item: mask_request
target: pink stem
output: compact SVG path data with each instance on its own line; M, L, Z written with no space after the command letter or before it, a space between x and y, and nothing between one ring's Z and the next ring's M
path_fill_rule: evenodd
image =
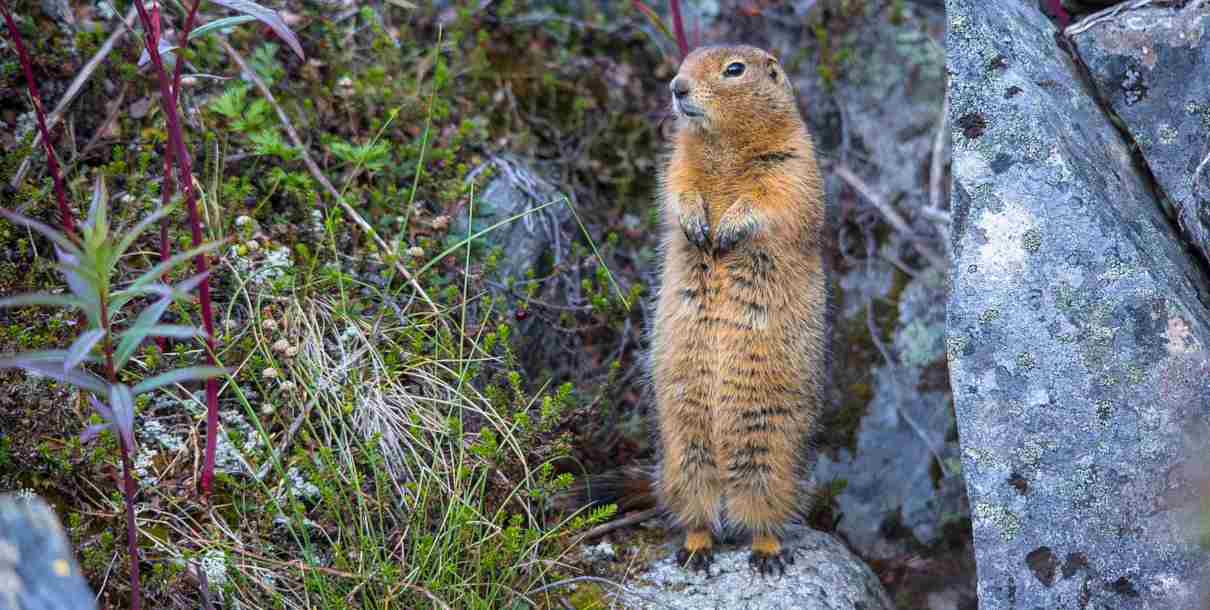
M23 40L5 2L0 0L0 9L11 36L21 64L33 104L43 145L46 151L49 168L53 179L53 186L60 212L62 228L69 238L76 239L74 218L66 197L62 177L46 122L42 100L38 92L32 69L32 63L23 43Z
M203 237L201 222L192 181L191 162L184 145L183 136L171 80L162 62L150 17L140 0L134 0L145 32L144 40L152 65L159 79L161 103L164 111L171 150L177 169L177 182L187 206L193 247L201 246ZM217 394L218 381L212 378L206 381L207 411L207 435L204 462L198 489L203 496L208 496L212 486L218 423ZM213 356L215 349L212 306L211 306L208 277L199 284L199 300L202 312L203 328L206 334L207 364L215 364ZM205 254L200 254L194 258L196 272L200 274L208 272L208 263Z

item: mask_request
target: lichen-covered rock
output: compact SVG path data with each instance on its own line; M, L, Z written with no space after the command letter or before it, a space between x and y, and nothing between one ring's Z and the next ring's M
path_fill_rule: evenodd
M94 597L82 575L69 543L52 509L37 496L19 494L0 495L0 610L88 610L97 608Z
M1201 294L1208 281L1182 247L1157 198L1134 166L1128 146L1081 82L1072 60L1056 46L1054 26L1030 2L949 1L947 47L954 148L954 263L948 311L947 342L966 482L973 513L980 607L989 610L1013 608L1195 608L1208 565L1191 528L1199 500L1189 480L1193 456L1205 453L1210 425L1210 315Z
M1100 18L1092 18L1069 29L1081 58L1087 66L1100 96L1120 118L1173 207L1182 230L1206 260L1210 260L1210 160L1210 57L1210 2L1190 2L1183 8L1164 6L1127 7L1123 11Z
M786 566L786 573L780 577L763 578L754 574L749 566L747 549L722 550L716 553L710 577L685 570L671 557L657 562L635 582L628 585L630 592L621 594L619 599L628 609L745 610L758 608L762 610L893 610L894 606L872 571L831 535L815 531L805 531L793 543L794 563Z

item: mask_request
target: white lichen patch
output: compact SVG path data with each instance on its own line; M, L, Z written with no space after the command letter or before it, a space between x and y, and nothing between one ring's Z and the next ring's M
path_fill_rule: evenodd
M215 549L206 552L202 557L200 563L200 569L205 574L211 594L218 594L221 598L223 586L227 583L227 565L225 554L220 550Z
M154 460L158 453L144 445L140 447L133 463L133 469L140 488L147 488L157 486L159 481L152 470Z
M185 444L183 438L174 435L169 432L159 420L153 419L149 419L144 423L139 435L152 443L170 452L176 452L184 449Z
M976 222L988 241L980 246L975 259L981 275L987 277L1019 275L1023 271L1028 254L1023 237L1027 231L1034 229L1035 223L1028 210L1021 205L1005 201L1003 211L985 210Z
M306 499L311 500L318 499L320 492L318 487L305 479L297 467L290 467L287 472L284 483L284 491L286 495L292 498Z

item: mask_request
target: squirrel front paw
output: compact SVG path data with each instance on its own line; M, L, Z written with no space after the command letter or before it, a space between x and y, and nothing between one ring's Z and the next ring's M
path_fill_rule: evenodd
M690 244L703 251L710 251L710 230L708 222L705 201L699 192L681 193L678 200L679 223L684 234Z
M753 236L759 229L759 220L750 202L745 199L741 198L723 213L719 220L715 237L715 255L724 254L734 249L737 245Z

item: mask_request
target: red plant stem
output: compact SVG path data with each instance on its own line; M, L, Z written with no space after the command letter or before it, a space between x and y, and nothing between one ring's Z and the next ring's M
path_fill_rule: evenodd
M46 153L61 217L61 224L64 232L70 239L76 239L74 218L66 197L61 173L47 126L42 101L37 88L32 69L32 63L23 43L23 40L11 15L6 2L0 0L0 9L20 60L28 88L34 107L38 126Z
M175 97L173 93L171 80L162 62L150 17L140 0L134 0L144 29L144 41L153 67L159 79L161 102L166 120L169 143L177 170L177 182L187 207L193 246L201 246L203 238L195 191L193 187L190 158L186 151ZM207 379L206 384L207 408L207 437L204 462L198 491L204 496L208 496L212 485L218 424L217 396L218 384L216 379ZM199 284L199 300L202 312L203 328L206 334L207 362L213 366L215 351L213 317L208 277ZM197 273L205 273L209 270L206 254L199 254L194 260Z
M139 568L137 534L133 504L136 491L135 485L131 474L132 466L129 449L124 441L120 441L123 466L124 492L125 496L128 545L128 552L130 556L130 565L132 589L131 610L140 610L141 604L141 592Z
M686 37L680 7L679 0L669 0L670 11L672 15L674 31L682 61L689 51L689 46Z
M123 491L125 498L125 506L127 526L128 552L130 559L131 610L141 610L141 585L139 567L137 528L135 520L134 505L136 490L131 474L132 467L130 455L132 448L127 446L123 432L115 426L115 432L118 437L123 466ZM113 343L107 308L108 304L106 294L102 293L99 300L101 322L105 332L102 348L106 358L105 363L106 376L110 384L117 384L117 378L113 360Z

